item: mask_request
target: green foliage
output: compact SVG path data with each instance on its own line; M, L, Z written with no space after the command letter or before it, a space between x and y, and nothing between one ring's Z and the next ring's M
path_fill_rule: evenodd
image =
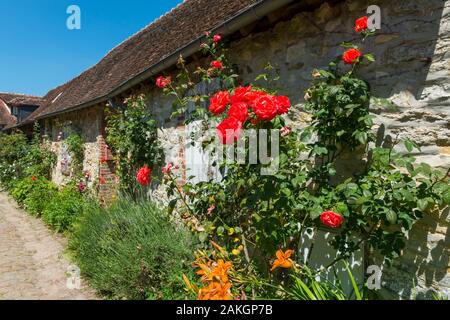
M70 230L73 224L83 213L84 208L89 199L86 198L78 191L76 186L71 184L65 187L59 192L56 193L49 199L42 212L42 217L45 223L58 232L62 232Z
M346 262L346 267L349 278L352 284L352 294L347 294L339 280L336 285L326 279L315 274L312 270L307 267L303 267L301 272L293 273L289 282L290 283L285 290L286 296L285 298L296 300L363 300L363 293L357 284L354 276Z
M12 134L13 135L0 134L0 179L1 183L10 188L15 180L22 178L25 174L26 163L24 160L28 153L29 148L27 138L23 133Z
M6 188L10 190L22 179L33 176L49 179L51 170L56 162L56 156L50 149L47 143L41 141L40 137L39 126L36 125L33 139L30 143L23 133L17 133L9 135L0 134L0 181Z
M338 57L330 63L328 69L314 72L312 84L306 93L306 107L312 118L308 127L299 133L293 132L280 138L280 154L274 157L280 166L276 174L267 176L261 174L262 164L221 163L219 169L223 177L220 183L214 180L198 183L187 183L180 193L174 179L168 179L168 195L172 198L171 209L180 204L184 207L179 210L207 247L208 239L223 244L228 251L236 250L242 246L255 255L246 257L246 264L255 265L258 272L267 275L267 262L277 248L289 248L297 252L301 244L300 237L303 231L324 227L319 218L323 212L332 210L343 216L345 222L331 243L342 254L328 268L364 246L383 255L388 263L400 254L405 245L406 234L419 219L433 210L441 210L450 204L450 184L447 175L424 164L415 164L415 160L409 155L401 155L395 152L396 143L385 143L383 148L374 147L373 118L368 109L372 96L369 84L360 78L359 71L363 63L370 63L376 59L370 54L364 54L350 66L343 66L342 57ZM346 172L351 178L342 182L338 176L338 161L343 161L350 151L363 165L360 171ZM220 88L232 92L235 87L235 82L224 83L233 69L226 64L223 72L198 70L197 74L207 74L202 80L214 80L221 84ZM286 124L280 116L270 122L244 123L242 129L282 129ZM181 68L180 84L174 84L164 92L180 97L187 97L186 92L175 88L192 88L183 81L190 79L187 68ZM205 108L201 102L208 99L194 94L190 99L179 99L174 103L183 113L191 102L199 109ZM273 88L263 88L260 80L268 80L268 73L258 77L251 87L275 94ZM409 153L420 146L415 142L407 138L405 145ZM211 122L207 113L201 113L196 116L211 128ZM204 50L216 59L217 52L210 51L214 44L207 44ZM245 153L249 154L250 144L246 140ZM358 48L353 44L342 44L346 48ZM365 40L371 33L366 31L363 35Z
M150 113L146 106L144 96L139 96L128 101L128 106L122 109L109 111L107 118L108 125L107 130L107 142L115 154L117 159L117 172L120 178L122 189L130 191L136 191L136 174L139 169L145 165L151 167L162 164L163 158L163 153L157 135L157 124Z
M107 297L121 299L185 299L187 295L184 291L184 284L182 280L182 274L192 274L190 264L194 247L191 236L183 227L172 222L167 213L159 209L152 203L147 200L140 200L136 202L126 198L120 200L109 208L103 209L93 205L85 213L84 217L76 226L70 245L79 266L94 288Z

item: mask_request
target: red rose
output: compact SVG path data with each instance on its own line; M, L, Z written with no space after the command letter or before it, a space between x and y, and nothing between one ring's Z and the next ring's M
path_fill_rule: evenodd
M105 178L101 177L99 177L99 184L101 185L105 185L106 183L106 182Z
M226 108L228 104L230 104L231 100L231 96L229 92L227 91L220 91L215 94L210 100L210 105L209 109L212 113L216 115L220 114L225 111Z
M362 55L360 51L356 49L353 48L346 51L343 56L343 61L347 64L355 64L360 56Z
M213 37L213 41L216 43L219 43L222 39L221 35L216 35Z
M254 112L260 120L266 121L270 121L274 119L278 114L278 106L276 98L270 95L266 94L260 94L254 101L251 106Z
M289 110L291 106L291 103L288 97L284 96L277 96L279 97L275 97L278 107L278 114L280 115L288 113Z
M322 213L320 218L323 224L329 227L334 228L339 228L343 224L344 220L342 216L332 211Z
M211 62L211 67L219 70L223 69L224 67L222 63L223 62L221 62L217 60Z
M368 29L368 19L367 15L356 20L355 26L354 30L358 33Z
M150 176L152 172L152 171L148 166L144 166L138 171L137 176L137 182L142 186L147 186L149 185L151 181Z
M167 77L161 76L156 79L156 84L159 88L163 89L170 85L172 81L171 82L171 77Z
M241 131L242 125L240 121L234 118L227 118L217 127L218 133L221 139L223 144L230 144L234 142L238 139L241 134Z
M247 104L243 102L238 102L240 103L234 103L229 110L228 114L229 118L234 118L243 123L248 119L249 115L248 110L248 106Z
M235 89L233 97L231 99L232 103L250 102L252 97L252 92L251 92L253 88L250 86L246 87L239 87Z

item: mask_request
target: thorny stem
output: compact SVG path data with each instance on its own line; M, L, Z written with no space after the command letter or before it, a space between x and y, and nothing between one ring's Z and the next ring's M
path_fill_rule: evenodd
M169 171L168 175L169 179L174 183L178 194L179 194L180 198L182 201L184 205L191 215L192 216L194 216L194 212L187 202L186 196L182 191L175 180L175 179Z

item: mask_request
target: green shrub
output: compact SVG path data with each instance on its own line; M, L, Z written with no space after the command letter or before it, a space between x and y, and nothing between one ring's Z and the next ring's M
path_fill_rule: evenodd
M192 276L190 263L193 259L194 247L191 236L183 227L175 225L169 218L168 214L156 207L153 203L143 200L133 202L126 199L122 199L108 209L102 209L93 205L86 211L83 219L76 225L69 245L84 275L90 280L90 284L102 294L112 299L185 299L187 296L182 278L183 273Z
M42 213L42 218L47 225L59 232L63 232L70 229L75 221L82 215L86 201L83 195L78 191L74 185L70 185L65 187L62 191L55 193L45 207Z
M11 190L11 194L16 201L21 205L25 207L30 213L37 215L41 214L45 206L57 191L57 186L45 179L46 178L27 177L21 180L20 180L13 184L10 185L14 187Z
M53 198L57 193L58 189L56 185L44 179L37 179L34 183L33 187L27 195L24 201L24 206L28 212L34 215L41 215L46 207Z

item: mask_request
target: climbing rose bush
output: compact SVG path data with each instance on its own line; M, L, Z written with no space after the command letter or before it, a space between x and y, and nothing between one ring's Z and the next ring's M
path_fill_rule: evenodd
M220 172L222 179L179 185L174 173L166 174L165 180L170 200L169 211L176 212L198 237L209 257L201 265L203 283L205 274L227 274L229 282L212 283L207 281L202 290L188 285L199 298L217 299L235 297L285 297L288 293L279 288L293 286L293 280L285 275L286 269L305 276L302 270L307 270L309 279L315 279L325 270L310 270L304 257L298 254L301 248L303 235L324 227L332 231L332 240L328 243L336 249L337 257L324 269L329 272L339 261L344 261L363 246L382 254L387 264L400 254L405 244L406 232L429 210L437 210L450 204L449 178L425 164L415 165L413 157L400 155L391 148L374 147L373 118L369 111L371 96L370 85L358 77L361 67L375 61L375 57L356 44L342 43L343 52L330 62L327 69L313 71L311 85L305 92L304 108L312 119L302 131L287 125L286 116L293 107L289 97L278 94L276 89L279 78L275 68L268 64L263 73L251 83L243 83L236 74L233 65L227 57L223 39L217 43L210 34L208 40L201 45L202 51L220 65L212 63L207 70L199 65L193 75L181 57L178 64L180 84L175 84L164 92L176 98L173 116L179 116L190 111L186 123L199 119L202 124L200 133L215 126L223 144L232 145L241 138L245 139L245 155L249 153L249 138L242 134L243 130L280 130L279 154L271 155L279 168L273 175L262 175L265 164L213 163L214 171ZM360 156L365 168L344 180L339 174L337 165L349 151L355 157ZM211 95L197 92L195 81L218 84ZM361 33L364 40L374 33L365 26L366 18L355 22L355 32ZM223 244L220 255L210 252L211 242ZM201 148L209 146L209 140L193 141ZM418 145L411 141L404 141L409 152ZM232 261L233 268L225 270L218 266Z

